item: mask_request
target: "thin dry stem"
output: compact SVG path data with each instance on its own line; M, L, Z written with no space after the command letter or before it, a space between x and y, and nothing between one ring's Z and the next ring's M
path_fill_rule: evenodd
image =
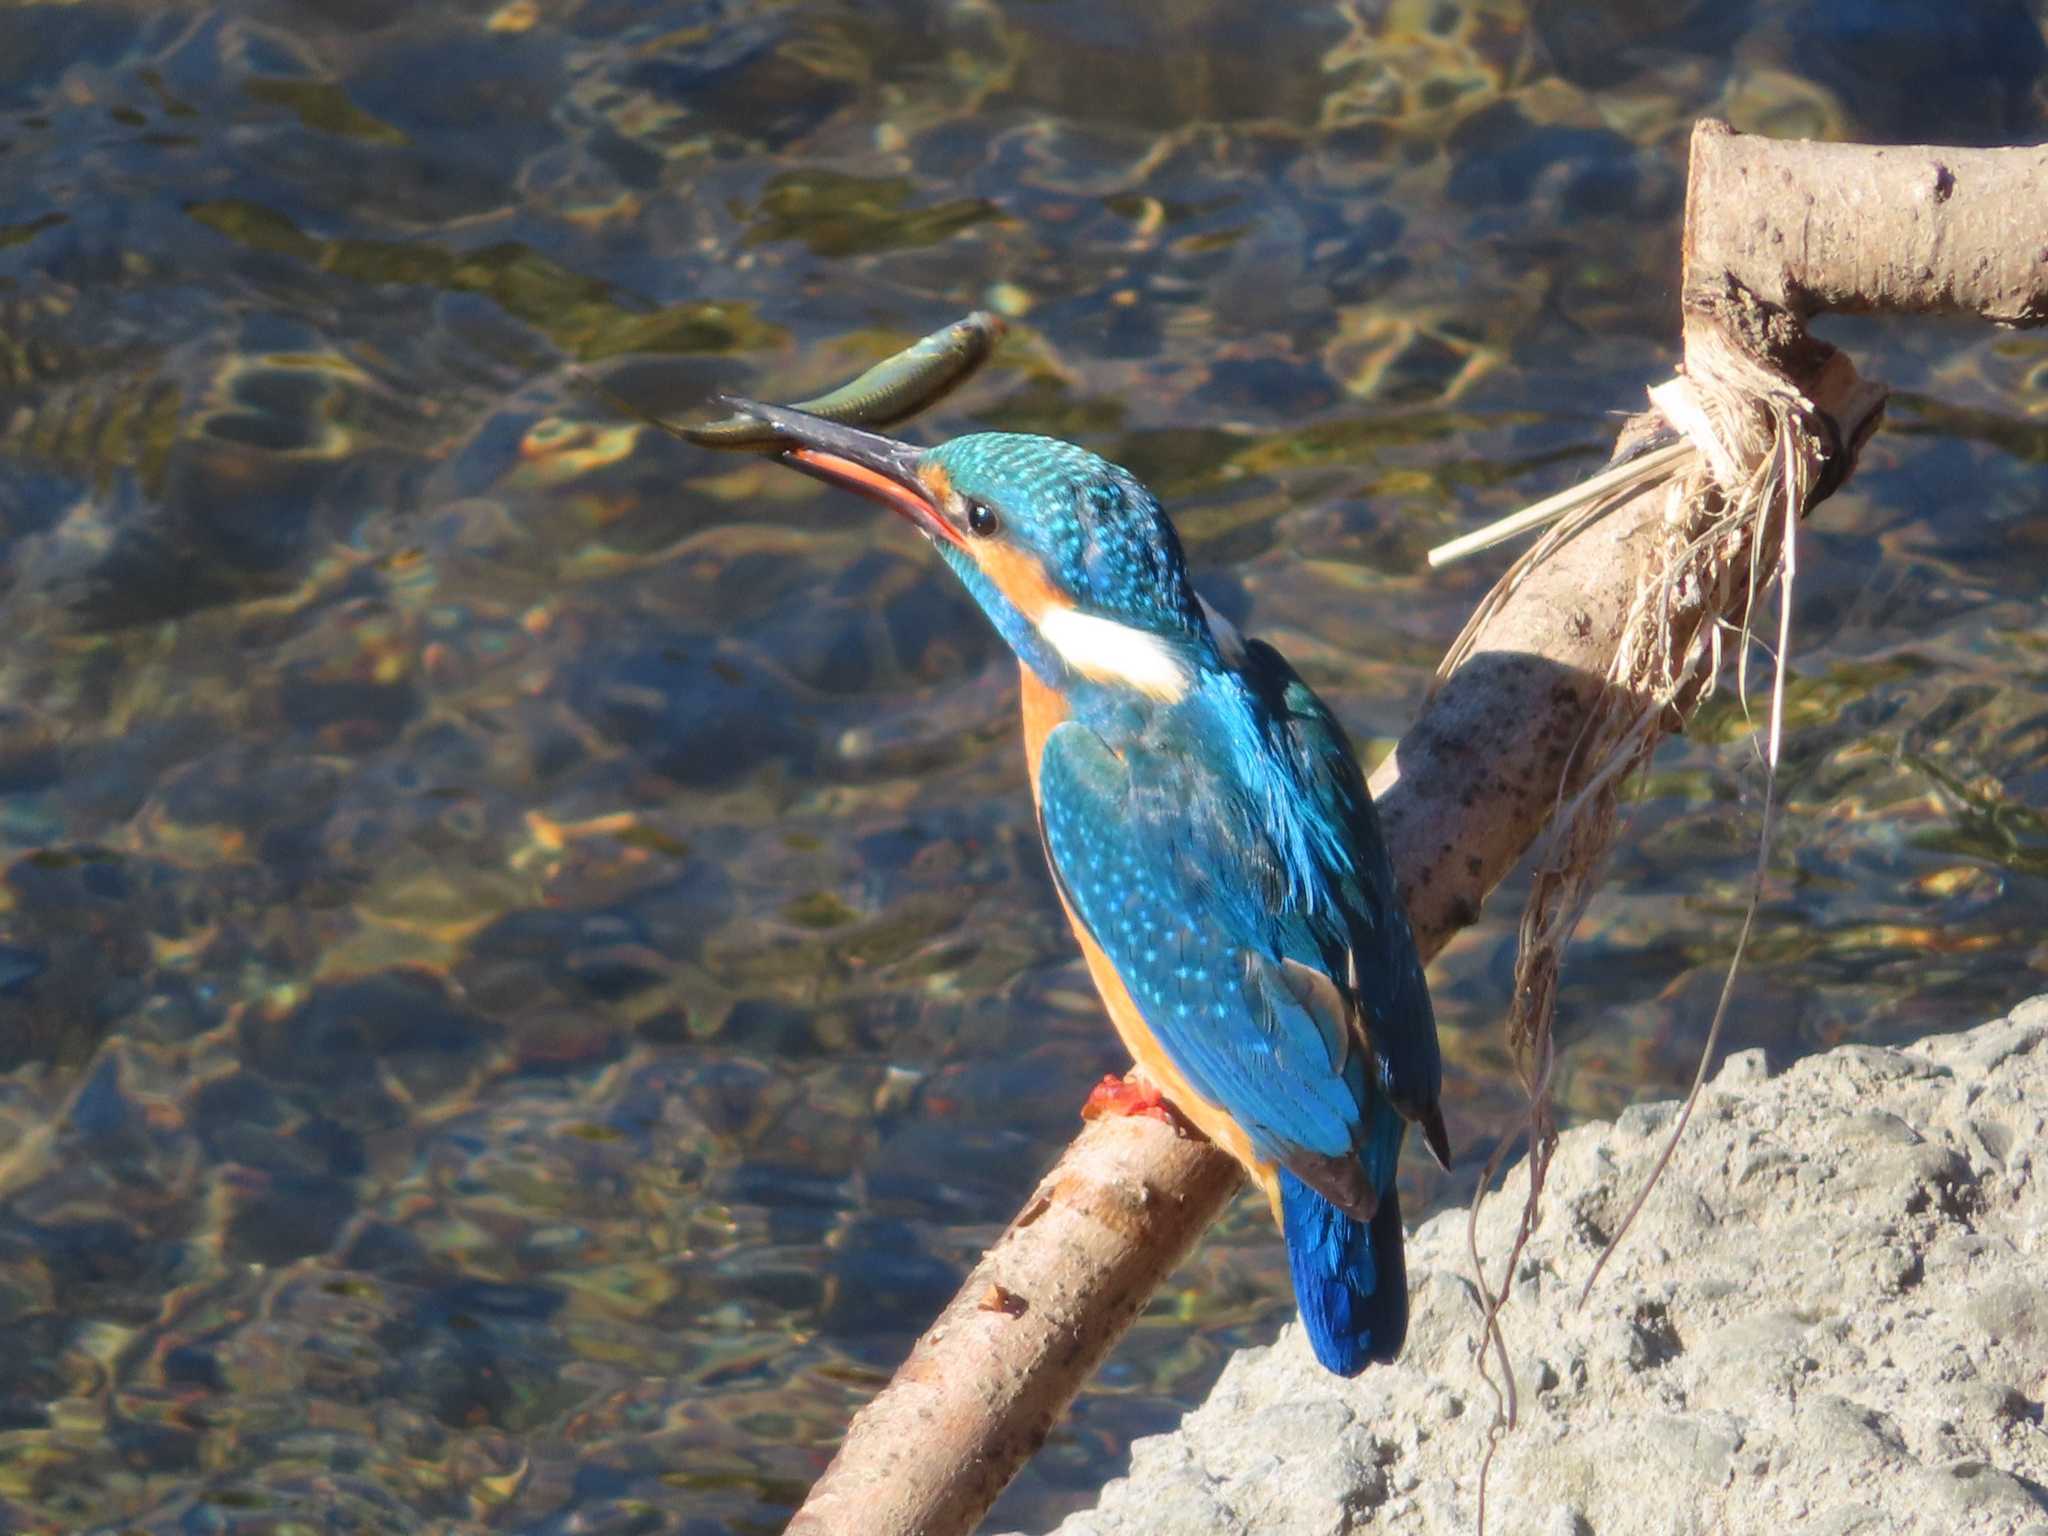
M1688 1094L1654 1166L1587 1277L1577 1304L1583 1307L1606 1264L1617 1251L1669 1165L1697 1105L1718 1047L1733 990L1761 902L1771 848L1784 713L1785 657L1789 654L1791 609L1796 573L1798 503L1792 493L1794 477L1786 474L1781 531L1782 551L1778 576L1778 645L1773 659L1772 706L1764 755L1765 778L1756 861L1744 914ZM1796 448L1789 421L1780 421L1779 458L1788 462ZM1751 574L1752 614L1757 578L1754 550L1762 543L1761 530L1752 540ZM1747 621L1742 631L1742 650L1746 657L1750 639Z

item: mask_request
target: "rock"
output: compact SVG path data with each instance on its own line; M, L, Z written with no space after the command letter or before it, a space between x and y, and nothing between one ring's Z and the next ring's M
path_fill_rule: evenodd
M1714 1080L1715 1087L1736 1090L1766 1081L1770 1075L1770 1068L1766 1052L1761 1048L1752 1048L1729 1055Z
M1502 1325L1520 1385L1520 1426L1502 1438L1488 1480L1488 1529L1503 1536L1680 1536L1717 1531L2014 1533L2048 1536L2048 1194L2031 1175L2048 1130L2048 996L1977 1029L1894 1050L1852 1045L1775 1072L1760 1052L1732 1059L1714 1079L1661 1184L1583 1309L1575 1301L1591 1266L1658 1153L1676 1106L1646 1104L1564 1134L1552 1170L1544 1222L1524 1252ZM1294 1326L1271 1348L1242 1353L1178 1431L1134 1446L1130 1471L1057 1536L1470 1532L1494 1400L1473 1365L1475 1301L1464 1254L1465 1212L1432 1217L1409 1240L1413 1319L1403 1359L1346 1383L1319 1370ZM1492 1201L1480 1218L1481 1251L1504 1253L1519 1201Z

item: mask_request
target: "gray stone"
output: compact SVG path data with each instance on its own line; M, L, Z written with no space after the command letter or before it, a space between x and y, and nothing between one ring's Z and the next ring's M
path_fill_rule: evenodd
M1802 1447L1810 1454L1827 1459L1881 1459L1890 1454L1902 1452L1905 1447L1898 1425L1886 1414L1840 1396L1820 1392L1805 1399L1800 1406L1798 1419Z
M1667 1101L1631 1105L1624 1109L1614 1122L1616 1131L1623 1135L1635 1138L1649 1137L1667 1129L1675 1118L1679 1105Z
M1941 1467L1924 1469L1919 1480L1928 1492L1928 1506L1960 1518L1975 1514L2002 1515L2015 1521L2041 1512L2041 1506L2025 1486L2009 1474L1976 1459L1965 1458Z
M1992 1286L1968 1300L1964 1310L1994 1341L2029 1346L2048 1344L2048 1289L2027 1280L2014 1279Z
M1814 1536L1876 1536L1880 1533L1891 1533L1895 1528L1890 1519L1883 1511L1864 1504L1844 1504L1834 1506L1802 1529Z
M1675 1105L1640 1105L1562 1136L1540 1226L1525 1250L1501 1325L1518 1378L1519 1427L1502 1437L1488 1479L1488 1529L1502 1536L1689 1536L1713 1532L2048 1536L2048 1441L2038 1400L2048 1388L2048 1184L2032 1174L2048 1129L2048 998L1979 1029L1894 1050L1855 1045L1772 1072L1754 1052L1724 1064L1659 1186L1583 1308L1577 1293L1673 1123ZM1402 1359L1346 1383L1319 1370L1293 1324L1272 1348L1243 1352L1176 1433L1134 1446L1130 1472L1060 1536L1359 1536L1380 1531L1442 1536L1471 1531L1495 1400L1475 1366L1476 1317L1461 1209L1434 1216L1411 1236L1412 1326ZM1480 1214L1480 1250L1498 1263L1521 1200L1494 1199Z
M2048 1039L2048 993L2020 1005L2005 1019L1959 1035L1932 1037L1913 1046L1912 1053L1944 1064L1959 1074L1979 1079L2015 1056L2037 1052Z
M1726 1483L1743 1438L1737 1422L1726 1414L1715 1416L1660 1416L1647 1418L1640 1426L1644 1445L1670 1465L1715 1487Z
M2007 1383L1969 1382L1956 1394L1963 1413L2016 1424L2026 1422L2036 1416L2034 1407L2019 1389Z
M1766 1081L1771 1076L1768 1058L1763 1048L1753 1048L1744 1051L1733 1053L1726 1059L1714 1080L1715 1086L1728 1089L1737 1089Z

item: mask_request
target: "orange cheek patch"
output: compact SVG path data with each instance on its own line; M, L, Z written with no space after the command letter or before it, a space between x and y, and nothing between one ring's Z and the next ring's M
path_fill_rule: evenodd
M1050 609L1073 606L1055 589L1039 558L999 540L970 542L964 546L989 578L1027 620L1036 625Z

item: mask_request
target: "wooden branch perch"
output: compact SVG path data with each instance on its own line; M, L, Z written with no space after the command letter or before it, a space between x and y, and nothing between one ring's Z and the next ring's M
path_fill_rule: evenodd
M2030 327L2048 323L2048 245L2042 241L2048 194L2048 146L1986 150L1917 146L1887 147L1783 141L1734 133L1723 123L1708 121L1697 126L1692 144L1685 245L1684 306L1691 313L1713 312L1731 285L1801 321L1821 312L1896 313L1964 312L2003 326Z
M951 1536L971 1530L1163 1280L1233 1194L1241 1176L1229 1157L1150 1118L1113 1118L1086 1126L881 1394L856 1416L836 1457L788 1528L792 1536ZM1687 342L1717 347L1717 378L1748 369L1758 387L1811 409L1835 431L1812 455L1831 460L1823 491L1839 484L1881 412L1883 395L1802 327L1817 308L1965 308L2006 324L2034 324L2048 314L2048 209L2039 193L2048 164L2041 151L1963 151L1771 144L1708 123L1697 131L1687 221ZM1371 783L1422 954L1435 955L1536 839L1560 799L1578 787L1580 734L1608 696L1606 678L1638 596L1661 581L1686 496L1701 493L1698 466L1681 483L1664 478L1642 486L1497 597L1460 662ZM1669 622L1682 635L1716 622L1740 623L1752 593L1740 582L1673 593ZM1680 729L1695 687L1668 713L1665 729Z

